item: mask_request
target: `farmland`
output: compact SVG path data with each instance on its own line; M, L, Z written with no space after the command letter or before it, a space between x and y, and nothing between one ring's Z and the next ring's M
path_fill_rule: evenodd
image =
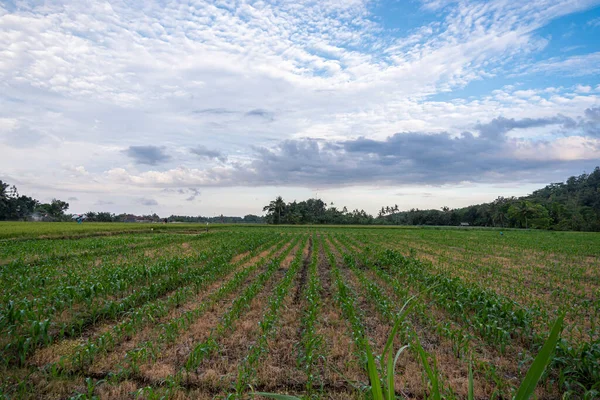
M583 233L469 229L419 229L415 228L223 226L206 231L203 225L80 224L14 224L0 224L0 393L10 398L247 398L255 391L288 393L307 398L362 399L369 380L366 370L368 346L377 357L382 354L402 305L414 295L410 310L394 338L394 348L410 345L399 357L395 370L395 391L399 398L429 399L436 383L445 398L467 398L469 369L472 365L475 398L511 398L560 313L566 311L565 326L550 366L536 390L539 399L596 398L600 385L600 234ZM434 381L426 372L415 344L420 343L436 377Z

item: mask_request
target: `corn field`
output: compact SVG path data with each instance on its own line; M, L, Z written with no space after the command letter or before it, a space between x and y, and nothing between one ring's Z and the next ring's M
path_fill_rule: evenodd
M24 231L8 225L0 228L0 396L8 398L103 399L229 399L264 398L262 394L291 395L304 399L352 399L377 398L376 387L381 383L390 399L519 399L520 387L538 354L542 354L555 321L564 319L564 327L547 353L549 360L534 390L535 399L600 399L600 235L582 233L461 229L416 229L412 228L224 226L207 231L200 225L147 226L88 224L84 228L67 224L33 224ZM399 349L393 364L390 351Z

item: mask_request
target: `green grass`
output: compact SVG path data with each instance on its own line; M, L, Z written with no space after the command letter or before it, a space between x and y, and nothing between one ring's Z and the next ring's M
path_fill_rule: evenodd
M78 237L114 233L137 232L148 232L173 231L190 229L191 230L199 230L206 229L206 224L173 224L151 223L115 223L85 222L81 224L74 222L0 222L0 239L35 238ZM224 227L224 225L210 225L211 229Z

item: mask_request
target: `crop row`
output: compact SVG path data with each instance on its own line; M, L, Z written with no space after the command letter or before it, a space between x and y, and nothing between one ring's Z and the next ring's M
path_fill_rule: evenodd
M419 260L409 257L404 257L401 253L391 250L376 250L371 247L366 247L364 252L357 254L361 263L368 265L374 262L378 268L389 271L392 275L401 278L411 286L422 291L427 290L428 297L437 305L445 309L458 320L472 327L480 336L498 347L502 351L506 345L517 339L528 342L533 334L533 320L544 311L534 308L525 309L510 299L499 295L492 291L483 289L477 286L464 283L462 279L441 274L431 274Z
M166 297L146 304L130 313L126 319L113 327L96 338L91 338L77 347L73 353L61 359L57 364L50 367L76 371L81 371L93 362L98 354L105 354L126 338L132 338L137 331L147 325L156 323L159 319L165 316L174 308L188 301L209 285L217 281L246 262L266 247L273 244L273 239L278 240L277 249L285 243L280 238L273 238L265 243L258 241L253 244L253 248L249 254L235 263L226 262L221 258L215 258L202 267L204 273ZM162 332L156 345L174 339L176 334L187 328L192 321L200 316L205 309L220 298L237 283L250 268L238 272L232 280L222 286L206 303L202 303L195 309L185 312L179 317L158 325L156 329ZM140 353L144 352L140 348Z
M433 315L431 305L424 300L424 293L420 294L414 288L378 267L376 263L359 263L360 253L352 248L351 242L347 237L338 242L331 240L343 257L345 266L349 268L356 277L366 299L374 308L384 322L390 326L394 325L398 322L400 307L414 296L418 296L417 300L412 302L410 306L410 318L403 318L397 328L396 334L402 343L420 341L419 336L424 333L430 338L434 333L446 338L452 343L454 354L457 359L469 354L473 355L468 343L472 338L470 334L460 327L455 327L448 321L439 320L439 316ZM488 363L483 362L478 365L478 369L491 376L498 386L495 393L502 393L506 392L502 379ZM453 397L453 389L449 387L444 388L442 375L438 372L435 380L439 391L446 391L447 396ZM430 354L421 349L424 353L418 352L414 353L417 359L424 355L430 359ZM365 268L376 276L381 283L377 283L365 272ZM383 285L388 286L392 289L394 296L389 296ZM382 365L379 374L384 375L383 367ZM418 327L421 333L416 332Z
M53 285L46 281L42 282L36 278L49 279L42 277L44 273L50 275L49 270L56 270L57 266L48 267L42 266L37 266L30 268L41 270L37 275L21 278L21 284L30 288L37 288L36 292L14 293L9 292L3 295L4 301L0 309L0 331L5 328L21 324L28 324L32 321L36 321L45 316L52 315L66 309L70 309L76 304L81 302L89 308L97 296L108 294L113 296L131 289L135 285L151 281L162 275L169 273L179 268L199 263L216 253L215 245L202 252L185 257L169 255L153 259L142 256L133 257L125 263L114 263L83 271L79 268L68 268L60 267L57 278ZM223 237L220 243L222 248L225 244L225 241Z
M59 338L78 336L86 327L104 319L113 320L143 304L153 300L172 290L176 289L183 283L194 282L206 274L206 269L197 267L198 263L205 262L212 258L216 266L225 263L235 254L252 247L256 239L243 239L236 241L223 241L220 245L199 254L183 258L174 257L170 259L149 267L141 266L130 268L130 272L133 277L144 282L150 282L147 286L137 287L135 291L125 297L90 303L88 308L76 313L69 321L51 323L50 319L36 313L26 308L10 314L6 319L10 321L10 315L16 315L24 319L20 324L12 323L6 331L8 340L3 349L5 360L22 364L29 353L38 346L50 344ZM63 298L70 296L63 293L54 293L55 297ZM163 279L155 279L159 276Z
M537 352L543 343L547 334L534 331L533 321L546 313L535 305L528 308L522 307L513 301L490 290L471 284L467 284L460 278L447 276L441 273L431 274L426 264L413 257L406 257L396 251L366 246L365 251L357 255L361 263L387 272L389 276L401 279L406 286L411 286L423 291L427 290L427 296L432 302L449 313L453 318L471 328L482 338L502 351L508 345L518 340L533 352ZM600 344L597 340L576 346L562 339L558 344L551 368L558 376L560 386L568 393L589 393L600 389Z
M254 282L245 288L241 295L236 298L231 305L228 311L222 316L219 324L211 333L207 339L197 344L192 350L188 356L184 366L186 371L193 371L210 355L217 351L219 347L217 339L233 327L232 326L242 313L250 307L252 301L261 291L266 283L275 273L278 269L281 263L295 247L299 238L297 236L291 245L278 257L270 262L264 272L260 274Z
M387 339L386 348L392 345L397 334L403 342L415 341L418 336L411 325L405 322L402 316L404 307L399 306L385 295L381 288L376 284L370 281L366 276L356 265L349 254L351 251L347 248L342 248L342 243L330 237L329 242L340 256L345 266L349 268L351 272L356 274L358 280L364 291L366 299L382 317L379 321L387 325L391 330L391 336ZM343 314L350 324L358 356L366 374L372 379L377 379L372 374L378 370L377 376L384 376L385 362L382 354L376 357L380 361L376 367L373 363L369 368L369 359L371 352L365 321L365 310L357 307L359 295L353 287L344 281L342 272L336 267L335 275L338 287L339 304L343 310ZM435 368L435 379L429 377L428 385L436 386L436 390L430 389L431 397L435 391L442 390L441 377ZM433 357L421 347L420 352L414 355L428 359ZM328 250L328 255L332 264L336 262L335 256ZM364 389L370 388L363 383L358 385ZM387 374L393 376L393 370ZM452 395L451 389L447 394ZM392 329L395 325L399 326Z
M124 361L134 373L137 371L137 365L141 362L146 362L149 360L156 362L159 355L167 344L175 342L181 333L184 332L210 308L228 295L239 289L241 284L255 271L261 266L269 262L273 255L281 251L282 247L290 245L285 241L280 241L265 257L259 260L254 264L235 273L231 279L224 283L205 300L196 307L183 313L179 316L159 324L156 329L158 332L154 340L143 343L127 353ZM229 269L235 270L237 266L245 263L248 259L244 259ZM214 277L213 282L219 277Z
M0 259L11 261L7 265L23 265L41 262L48 262L52 260L61 261L68 258L77 257L90 254L101 254L112 251L114 249L122 249L163 242L165 240L181 240L175 235L168 235L161 234L157 235L123 235L108 237L94 237L77 240L67 241L61 239L51 240L46 240L6 241L2 243L2 248L0 251Z
M340 272L336 258L327 244L325 250L329 263L334 284L336 288L335 299L336 306L340 307L343 317L349 322L352 339L355 345L356 355L362 365L366 365L367 361L366 350L366 344L367 338L362 320L361 311L356 305L356 295L344 281Z
M585 341L593 341L600 338L600 304L599 289L600 277L595 274L593 259L583 255L575 256L556 254L545 254L536 249L512 249L507 246L484 247L491 252L474 251L471 247L459 250L453 246L430 242L423 244L405 243L384 238L374 240L385 247L403 250L404 255L415 248L419 258L434 261L428 269L454 277L460 277L467 283L473 285L482 285L502 295L524 304L531 304L542 310L548 310L552 315L556 309L569 304L569 321L562 336L574 342ZM554 318L542 314L535 323L545 324ZM373 243L373 237L368 242Z
M281 306L288 293L296 275L302 264L303 251L298 251L294 259L290 265L283 278L275 288L265 311L262 319L259 323L259 333L257 342L250 347L247 355L238 368L238 377L236 385L236 392L240 397L248 385L252 383L252 378L256 376L256 367L260 359L268 350L268 341L275 333L277 327L277 323L281 312ZM302 250L306 245L306 239L299 245Z
M46 257L35 260L16 260L0 268L0 287L5 288L0 295L0 302L5 302L14 298L36 298L42 296L46 293L62 287L77 287L90 278L99 279L107 272L103 271L104 267L110 268L119 265L147 263L149 259L141 249L152 247L152 251L164 250L161 258L167 259L168 254L174 251L164 252L165 248L175 250L174 246L168 247L167 246L185 241L194 244L199 241L206 241L210 243L212 238L197 235L188 239L177 237L164 236L158 237L150 243L145 242L141 244L131 246L124 243L113 247L109 246L102 250L88 251L78 255L65 258ZM20 280L13 279L18 273Z
M388 322L393 321L395 317L395 310L398 304L402 304L415 295L419 295L418 291L406 284L404 280L391 274L385 269L380 268L376 262L370 262L361 264L382 282L389 286L394 295L394 300L390 299L379 286L368 278L361 268L357 268L356 261L359 257L356 252L349 250L351 254L345 254L344 258L346 265L352 269L377 309ZM411 318L406 320L415 320L419 324L426 326L428 330L433 330L441 336L447 338L452 342L454 355L458 358L469 353L469 343L474 337L466 330L450 321L438 319L432 312L431 304L421 300L412 305L411 312ZM407 339L406 335L402 339ZM404 332L401 328L400 333Z
M319 373L318 367L324 356L322 352L322 347L325 339L315 331L321 313L322 303L322 287L317 268L319 260L318 256L323 247L323 236L320 234L316 249L313 241L313 249L309 271L309 275L307 287L303 294L306 304L301 321L302 333L300 344L300 348L299 362L306 376L306 395L310 398L315 393L315 384L324 380L318 378Z

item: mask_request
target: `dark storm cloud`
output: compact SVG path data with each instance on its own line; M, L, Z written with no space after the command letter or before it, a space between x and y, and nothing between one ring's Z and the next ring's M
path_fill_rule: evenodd
M480 133L481 135L490 139L501 139L505 134L514 129L523 129L550 126L557 126L562 133L566 135L577 134L590 137L600 137L600 107L586 109L582 118L573 119L562 115L546 118L526 118L518 120L501 117L496 118L488 123L475 125L474 129Z
M455 137L447 133L429 134L418 132L408 132L396 134L380 141L361 138L343 143L346 154L358 164L357 171L364 171L374 178L386 181L401 183L443 184L464 181L482 181L494 177L514 177L527 172L548 166L552 162L546 161L517 159L513 155L516 145L514 141L501 138L492 142L483 136L476 136L467 132Z
M574 119L558 115L554 117L534 119L510 119L499 117L485 124L477 124L472 132L464 132L457 136L446 133L408 132L397 133L381 141L362 137L351 140L330 142L312 139L285 140L273 147L255 147L255 161L237 168L233 181L240 181L246 184L277 185L343 185L380 183L395 184L452 184L464 181L477 182L502 182L534 179L538 182L557 178L551 173L571 174L595 167L594 161L588 160L561 161L554 158L516 156L524 144L544 147L552 142L519 140L507 137L507 133L514 129L522 129L556 125L558 132L567 136L578 135L597 136L600 110L596 108L586 110L583 118Z
M210 159L216 159L224 163L228 159L225 155L218 151L209 149L202 145L199 145L193 148L190 148L190 152L194 154L203 158Z
M257 158L251 165L250 171L256 176L246 178L261 180L263 184L327 184L331 185L366 184L374 182L439 184L469 180L479 180L487 174L510 174L538 167L544 163L527 161L518 161L502 155L505 144L492 143L487 139L464 133L458 137L452 137L448 133L430 134L419 132L407 132L396 134L384 140L376 140L364 138L332 143L322 143L312 139L290 140L284 141L274 148L256 148ZM244 175L244 171L240 171L240 175Z
M167 161L172 158L165 152L165 148L156 146L149 145L147 146L131 146L123 152L133 159L135 163L140 164L152 165L156 165Z
M575 126L576 122L570 118L558 115L550 118L536 118L538 119L526 118L518 120L513 118L509 119L503 117L499 117L494 119L488 123L475 125L474 129L480 133L483 136L490 139L497 139L502 138L505 134L514 129L523 129L548 126L553 125L561 125L566 128Z
M593 169L599 162L589 157L600 152L598 142L593 140L583 141L586 151L577 159L560 156L556 136L581 136L590 138L599 136L600 108L589 108L579 118L569 118L561 115L545 118L508 119L500 116L487 123L478 123L469 131L458 134L413 131L397 133L383 139L360 138L338 141L307 138L281 141L271 146L253 146L250 161L229 160L220 152L200 145L188 151L204 159L222 161L218 168L182 169L174 183L190 187L207 186L274 186L281 185L306 187L364 185L441 185L468 182L482 183L549 182ZM512 130L551 126L552 132L551 139L513 138L506 134ZM190 201L195 200L201 193L195 189L173 189ZM189 181L179 177L182 173L190 176ZM574 140L575 145L583 142Z
M600 107L595 108L589 108L585 110L585 116L588 120L581 122L584 132L586 136L596 137L599 138L600 136Z

